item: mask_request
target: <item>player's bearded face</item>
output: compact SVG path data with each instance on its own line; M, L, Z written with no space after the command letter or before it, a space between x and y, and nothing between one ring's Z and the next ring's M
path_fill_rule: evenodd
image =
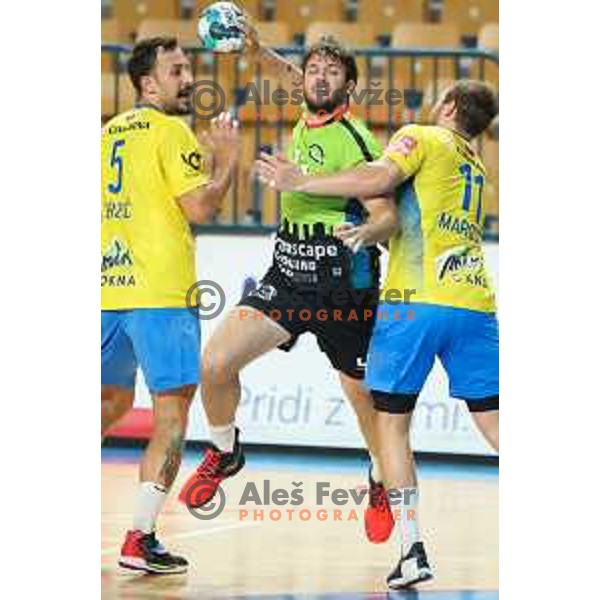
M183 115L191 113L191 92L193 80L189 61L181 49L177 49L171 52L162 52L157 58L155 70L155 77L158 102L168 114L179 114Z
M304 99L309 110L314 113L319 111L332 112L341 105L347 102L348 88L346 81L344 66L334 58L315 54L306 65L304 76Z

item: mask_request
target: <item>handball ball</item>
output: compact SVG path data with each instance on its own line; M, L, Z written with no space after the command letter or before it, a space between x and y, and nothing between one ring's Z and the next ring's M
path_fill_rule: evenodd
M243 49L245 35L242 28L243 12L234 4L230 2L215 2L207 7L199 16L197 30L199 39L203 48L219 53L239 52Z

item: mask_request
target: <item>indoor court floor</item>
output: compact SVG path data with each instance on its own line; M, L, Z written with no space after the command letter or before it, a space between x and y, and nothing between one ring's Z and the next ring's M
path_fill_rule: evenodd
M337 600L341 599L420 598L424 600L497 600L498 593L498 465L427 460L419 460L421 526L435 578L414 591L387 593L385 578L397 561L397 548L390 542L374 546L365 538L362 514L367 501L337 507L330 498L317 506L316 483L330 484L330 489L361 490L365 484L367 462L363 455L275 450L246 450L247 465L236 477L224 483L226 499L222 513L210 521L192 517L173 492L158 523L158 535L169 549L188 558L191 567L186 575L151 576L132 573L118 568L117 560L124 533L130 527L140 449L105 447L102 452L102 597L106 599L189 599L220 598L251 599L268 598ZM243 494L256 490L264 500L264 481L268 479L271 493L277 488L302 489L304 502L299 506L262 506L244 501ZM200 453L190 449L186 454L174 492L197 465Z

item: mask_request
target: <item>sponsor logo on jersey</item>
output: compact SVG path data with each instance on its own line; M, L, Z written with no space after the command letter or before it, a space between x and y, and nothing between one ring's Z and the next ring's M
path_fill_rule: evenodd
M150 123L147 121L135 121L126 125L110 125L106 131L109 135L122 134L130 131L141 130L148 130L150 127Z
M321 243L313 241L286 241L278 238L275 244L276 252L284 253L293 256L299 256L303 258L315 258L317 261L325 257L334 258L339 256L339 244L335 242L329 243Z
M133 261L131 256L131 252L121 240L115 238L109 245L107 250L102 254L101 279L101 286L114 287L131 287L136 285L134 275L130 273L114 274L106 272L116 268L124 268L128 269L133 266Z
M113 268L122 267L128 268L133 266L133 261L131 256L131 252L121 240L114 238L102 256L101 272L104 272Z
M436 259L436 268L437 278L439 282L450 280L455 283L464 283L481 287L487 287L487 281L485 276L483 256L479 253L473 253L473 248L464 245L452 248L439 255Z
M135 286L135 279L133 275L106 275L104 273L101 277L101 286L114 287L131 287Z
M275 245L274 260L280 270L283 274L297 283L310 284L317 284L319 280L318 272L321 264L326 264L330 261L338 261L343 259L338 242L320 242L313 240L287 241L277 237ZM333 277L341 278L343 274L343 269L334 267L331 273Z
M181 158L185 165L191 169L196 172L200 172L202 165L202 156L198 151L194 150L187 154L182 153Z

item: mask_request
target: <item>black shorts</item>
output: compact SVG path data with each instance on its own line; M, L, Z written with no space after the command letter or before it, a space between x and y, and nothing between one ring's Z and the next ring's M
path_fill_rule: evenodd
M367 351L376 315L379 290L373 289L327 288L303 287L290 283L279 271L276 266L272 266L261 281L258 288L248 293L240 300L239 305L254 308L282 326L292 336L291 340L280 346L282 350L289 351L303 333L310 332L316 336L319 347L327 356L333 368L353 378L364 379Z

